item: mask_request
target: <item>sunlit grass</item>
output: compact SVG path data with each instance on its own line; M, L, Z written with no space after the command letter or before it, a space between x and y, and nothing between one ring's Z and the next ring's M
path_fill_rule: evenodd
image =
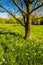
M26 35L25 34L25 28L19 24L0 24L0 28L4 28L9 29L13 32L17 33L15 34L20 34L22 36ZM32 38L36 37L37 38L43 38L43 25L32 25L31 28L31 34Z

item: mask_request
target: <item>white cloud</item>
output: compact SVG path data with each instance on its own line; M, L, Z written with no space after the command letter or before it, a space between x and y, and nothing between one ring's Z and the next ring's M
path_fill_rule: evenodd
M8 14L7 16L7 13L1 13L0 11L0 18L7 18Z

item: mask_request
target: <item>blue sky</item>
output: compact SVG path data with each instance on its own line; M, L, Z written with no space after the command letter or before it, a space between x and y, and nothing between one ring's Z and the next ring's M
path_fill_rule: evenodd
M4 0L6 1L3 0L1 1L0 2L1 6L2 5L10 11L14 12L13 13L17 11L18 8L16 7L12 1L12 0ZM7 17L8 13L5 12L3 13L0 12L0 17L1 17L7 18L8 16ZM19 11L16 15L19 16L17 15L21 15ZM43 16L43 11L41 11L41 15ZM10 1L10 3L8 2Z
M8 14L6 13L0 13L0 18L7 18Z
M2 5L11 12L12 10L13 13L17 11L18 8L16 7L12 1L13 0L11 0L4 0L0 1L1 6ZM1 13L0 11L0 17L5 17L3 18L7 17L7 14L9 13L5 12ZM17 15L20 13L16 14ZM8 2L10 1L10 3ZM0 9L1 9L1 8L0 7Z

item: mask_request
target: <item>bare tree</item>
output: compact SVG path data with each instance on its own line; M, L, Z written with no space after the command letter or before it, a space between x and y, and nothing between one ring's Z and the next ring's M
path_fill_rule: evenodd
M13 0L13 2L18 8L22 15L24 20L24 24L18 19L13 15L11 14L13 13L11 13L5 8L1 5L0 6L1 7L4 9L10 14L18 21L19 21L19 23L25 27L25 39L28 40L30 39L31 35L31 24L32 16L31 16L33 12L39 8L41 9L42 6L43 8L43 0L22 0L24 1L20 0ZM19 1L20 3L22 5L19 5ZM24 7L24 5L25 5L25 6Z

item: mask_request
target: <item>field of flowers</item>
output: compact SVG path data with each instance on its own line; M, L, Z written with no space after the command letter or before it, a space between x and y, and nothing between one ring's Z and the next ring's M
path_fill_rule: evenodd
M9 31L8 27L6 27L8 29L5 29L5 26L2 28L0 25L0 65L43 65L43 35L41 39L40 36L38 40L35 38L30 39L32 40L26 41L25 41L21 35L17 34L16 34L13 32L11 30L12 28L13 31L12 26L11 28ZM16 29L18 33L19 30ZM35 28L35 27L34 26L34 28ZM33 32L32 31L32 33L33 33ZM41 33L41 32L40 31L40 33ZM20 34L21 34L21 33L20 32ZM10 27L9 27L9 28L10 28Z

